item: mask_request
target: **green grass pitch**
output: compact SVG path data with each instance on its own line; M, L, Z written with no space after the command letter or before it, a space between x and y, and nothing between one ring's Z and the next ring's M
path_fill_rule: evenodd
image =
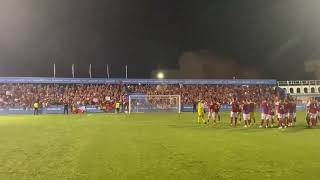
M246 129L242 125L236 128L229 126L229 118L227 113L222 114L222 123L216 126L198 125L194 114L190 113L175 114L171 113L153 114L96 114L72 115L67 116L59 115L43 115L36 117L30 115L16 116L0 116L0 179L35 180L55 179L60 180L85 180L89 179L96 180L104 179L108 180L121 179L139 180L150 179L179 179L184 180L193 179L197 180L218 179L256 180L261 179L301 179L308 180L320 178L320 129L305 129L304 113L298 113L298 127L286 129L261 129L257 127Z

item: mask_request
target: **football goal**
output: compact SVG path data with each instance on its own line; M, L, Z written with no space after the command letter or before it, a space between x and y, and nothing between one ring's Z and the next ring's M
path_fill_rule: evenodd
M155 112L176 112L180 113L181 111L181 96L179 95L130 95L129 98L129 113L134 113Z

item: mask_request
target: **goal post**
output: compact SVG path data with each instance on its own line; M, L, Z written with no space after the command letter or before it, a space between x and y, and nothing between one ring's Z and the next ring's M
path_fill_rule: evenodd
M129 95L129 113L134 113L155 112L176 112L180 113L181 111L181 96L179 95Z

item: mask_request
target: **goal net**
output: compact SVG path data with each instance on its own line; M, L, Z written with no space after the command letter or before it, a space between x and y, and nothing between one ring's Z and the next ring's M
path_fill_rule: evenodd
M180 95L130 95L129 98L129 113L133 113L154 112L176 112L180 113L181 111L181 100Z

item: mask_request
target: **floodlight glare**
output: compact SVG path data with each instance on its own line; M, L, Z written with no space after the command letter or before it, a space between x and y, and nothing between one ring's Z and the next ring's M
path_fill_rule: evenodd
M159 79L163 79L164 77L164 73L162 72L158 72L157 77Z

